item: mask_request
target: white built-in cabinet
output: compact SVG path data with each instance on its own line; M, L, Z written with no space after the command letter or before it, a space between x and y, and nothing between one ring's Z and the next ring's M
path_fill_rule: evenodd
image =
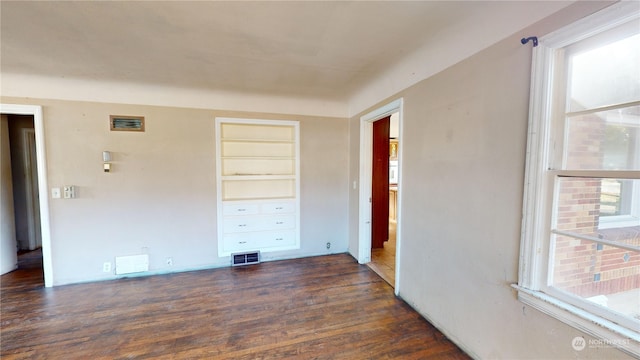
M218 256L227 256L233 253L258 250L262 252L296 249L300 247L300 233L299 132L299 122L295 121L222 118L216 118L216 133L218 216Z

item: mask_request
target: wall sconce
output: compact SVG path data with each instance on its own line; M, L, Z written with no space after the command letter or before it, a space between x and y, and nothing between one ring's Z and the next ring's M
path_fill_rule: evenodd
M111 168L111 164L109 163L111 160L112 159L110 151L103 151L102 156L103 154L103 168L104 172L110 172Z

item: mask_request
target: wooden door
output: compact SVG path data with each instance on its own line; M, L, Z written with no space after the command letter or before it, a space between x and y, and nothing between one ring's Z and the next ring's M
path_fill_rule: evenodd
M372 186L372 248L382 248L385 241L387 241L389 236L388 225L389 227L389 150L390 116L373 122L373 143Z

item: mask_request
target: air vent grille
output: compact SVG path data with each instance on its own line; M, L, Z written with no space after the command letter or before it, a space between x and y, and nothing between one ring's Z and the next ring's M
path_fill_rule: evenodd
M258 250L254 252L237 253L231 255L232 266L241 266L245 265L256 264L260 262L260 254Z

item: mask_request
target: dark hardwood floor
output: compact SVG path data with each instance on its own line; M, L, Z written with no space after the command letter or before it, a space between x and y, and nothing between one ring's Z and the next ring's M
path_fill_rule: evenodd
M283 359L469 359L464 353L400 299L394 296L392 288L366 266L358 265L352 257L345 254L272 262L241 268L227 268L47 288L43 287L41 263L25 254L20 257L20 269L1 277L0 317L0 358L8 359Z

